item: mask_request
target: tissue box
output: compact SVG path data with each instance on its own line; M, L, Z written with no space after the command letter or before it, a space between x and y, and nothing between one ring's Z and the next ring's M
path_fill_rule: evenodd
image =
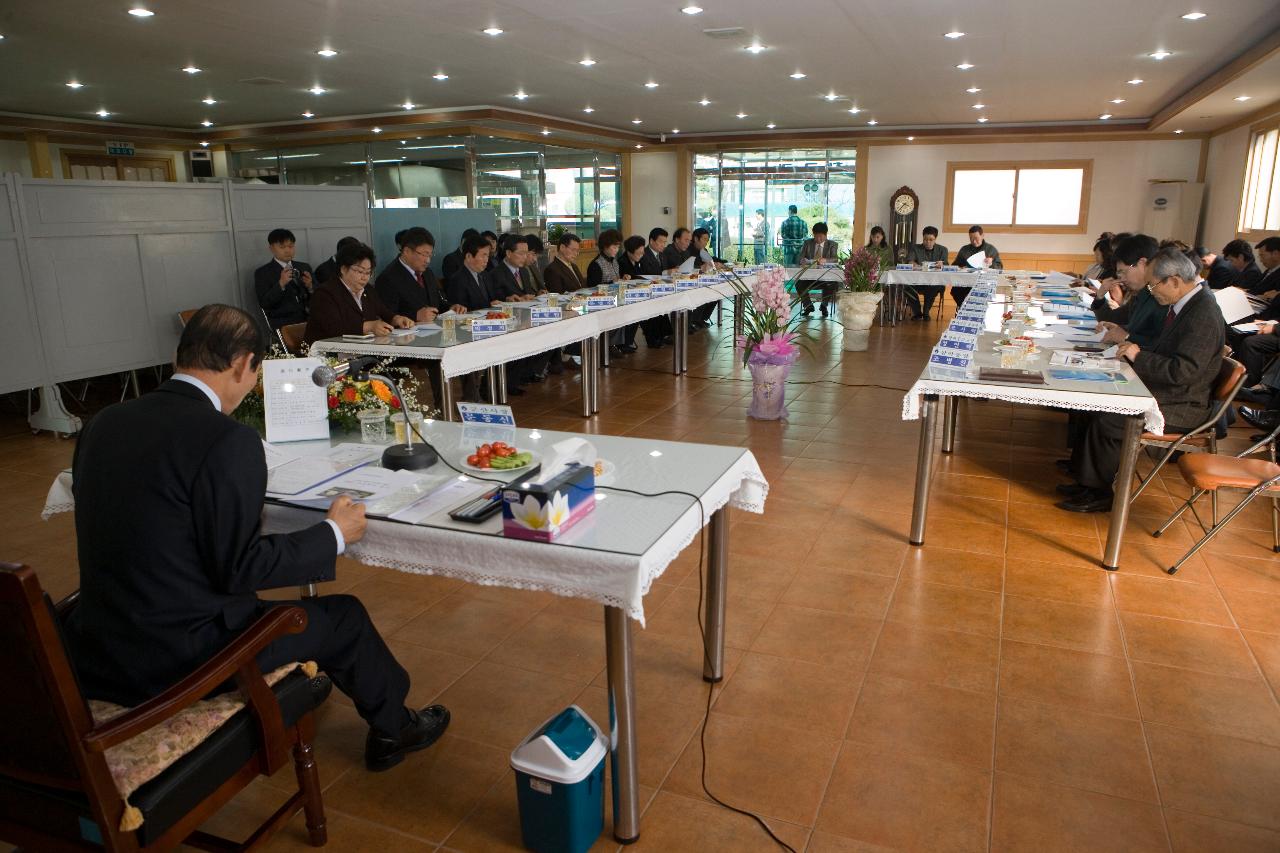
M554 541L594 511L596 502L594 467L575 463L545 483L513 484L503 490L503 529L505 537L544 542Z

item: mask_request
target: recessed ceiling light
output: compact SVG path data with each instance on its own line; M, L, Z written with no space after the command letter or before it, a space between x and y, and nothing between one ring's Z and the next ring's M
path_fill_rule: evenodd
M966 34L964 32L956 31L952 31L944 34L944 37L950 39L957 39L962 37Z
M766 125L767 130L768 129L772 129L776 128L777 125L774 123L770 123Z
M440 81L449 79L449 75L442 72L440 72L433 75L433 79Z
M1121 104L1125 102L1125 99L1119 98L1114 99L1110 99L1110 103L1115 104Z
M631 121L632 124L638 124L642 123L642 119L636 118Z
M959 70L968 70L973 69L974 65L970 63L964 62L954 66Z
M868 125L873 126L877 125L878 121L874 119L870 119L867 123Z
M101 118L105 118L110 116L112 114L104 108L98 110L95 114Z
M1112 114L1104 113L1099 116L1099 120L1107 120L1112 118Z
M977 120L978 123L987 123L988 121L987 117L979 117Z
M83 87L82 83L73 80L66 83L65 85L73 90L78 89Z
M382 132L382 128L376 126L372 128L371 127L371 132L375 134L378 134Z
M652 89L656 88L660 85L656 82L652 81L649 81L644 84L645 88Z
M831 102L835 101L839 99L838 95L834 93L829 93L823 96L825 100Z
M213 122L205 118L200 124L204 127L211 127L213 124Z
M307 118L312 118L314 117L314 113L310 111L305 111L307 112L302 113L302 117Z
M1233 99L1239 102L1243 102L1251 99L1251 96L1245 95L1241 95L1243 96L1238 96Z
M637 149L641 149L643 147L641 144L637 143L634 147Z
M405 145L407 140L401 139L398 144L403 145Z
M854 106L849 108L848 112L855 115L861 112L861 108Z
M745 119L749 115L743 112L740 112L735 116L739 119Z
M198 144L202 147L206 147L206 149L209 145L209 141L202 141Z
M1207 13L1199 12L1191 12L1181 16L1183 19L1193 21L1199 20L1205 18Z
M317 55L322 57L329 58L336 56L338 52L335 50L325 47L327 48L320 49L316 51Z
M513 97L519 100L523 100L529 97L522 89L513 95Z
M211 97L207 97L201 101L206 105L213 105L217 104L217 100Z
M154 16L154 12L143 7L134 7L128 10L129 15L139 18L148 18Z
M681 12L687 15L695 15L700 14L703 10L700 6L693 5L682 7Z
M182 71L191 75L201 73L202 69L191 65L189 65L181 69Z
M671 131L672 134L679 134L680 132L679 128L673 128Z
M416 104L407 101L400 105L405 110L411 110L415 108Z
M319 95L324 94L327 90L320 86L316 85L308 90L311 94L315 95Z
M1149 56L1157 61L1162 60L1172 55L1171 52L1160 50L1150 54Z
M908 136L907 139L907 141L914 141L915 137L913 136Z
M808 76L804 73L798 71L791 74L790 77L797 80L806 78Z
M580 59L579 64L586 67L590 67L596 65L596 60L589 58L585 58L581 60Z
M982 89L978 87L971 87L967 89L966 88L966 92L970 94L974 94L978 93L982 91Z
M1176 134L1182 134L1184 130L1180 129L1175 129L1173 132Z
M541 135L547 136L551 135L551 131L548 129L544 129L541 131Z
M1139 78L1134 78L1127 81L1128 84L1133 85L1139 85L1143 83L1143 79Z
M501 28L495 27L490 27L483 30L484 34L492 36L496 36L501 34L504 32Z
M754 54L757 54L766 50L765 46L757 42L753 42L753 43L743 48L745 50Z
M977 109L983 109L985 108L985 104L981 103L977 103L972 105L972 108Z
M711 103L708 99L704 98L698 102L700 105L705 107Z
M593 107L588 106L583 109L584 114L585 113L592 113L595 111Z

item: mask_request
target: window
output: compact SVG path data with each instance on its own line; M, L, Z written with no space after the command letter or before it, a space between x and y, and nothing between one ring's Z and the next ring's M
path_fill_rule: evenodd
M950 162L948 166L945 206L944 231L963 232L972 224L979 224L991 232L1055 233L1086 233L1092 160L1074 161L988 162Z
M1250 145L1241 208L1239 228L1241 232L1280 230L1280 170L1277 166L1277 149L1280 144L1280 126L1260 129L1253 134Z

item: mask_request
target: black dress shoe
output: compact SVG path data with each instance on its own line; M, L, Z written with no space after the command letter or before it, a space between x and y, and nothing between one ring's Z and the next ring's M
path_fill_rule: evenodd
M525 391L521 388L517 386L509 386L507 389L507 394L510 396L521 396L525 394Z
M1246 407L1239 407L1238 412L1240 417L1250 424L1262 430L1269 432L1280 426L1280 412Z
M803 315L807 316L812 314L814 310L814 306L811 304L805 304L803 311Z
M1055 487L1055 491L1060 494L1073 498L1089 490L1089 488L1077 483L1071 483L1069 484L1059 484Z
M558 358L553 358L547 369L548 374L552 374L559 375L564 373L564 368L562 360Z
M1054 465L1060 470L1064 472L1071 473L1072 468L1070 459L1059 459L1054 461Z
M1057 507L1066 511L1081 513L1093 513L1110 511L1113 503L1113 494L1109 491L1087 489L1082 494L1056 504Z
M451 718L449 710L441 705L431 705L417 712L409 711L412 720L403 727L397 736L389 736L371 727L366 740L365 757L367 769L376 772L386 770L400 763L406 754L426 748L435 743L448 727Z
M648 348L653 349L658 349L662 348L665 344L665 340L655 340L647 342Z
M629 343L627 344L623 344L621 347L625 354L630 354L636 352L639 348L633 343Z

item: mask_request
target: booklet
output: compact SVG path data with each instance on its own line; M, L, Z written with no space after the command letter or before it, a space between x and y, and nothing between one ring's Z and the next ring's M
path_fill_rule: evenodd
M269 468L267 487L267 496L282 497L296 496L355 468L366 465L380 457L384 447L352 443L343 443L317 454L302 455Z

